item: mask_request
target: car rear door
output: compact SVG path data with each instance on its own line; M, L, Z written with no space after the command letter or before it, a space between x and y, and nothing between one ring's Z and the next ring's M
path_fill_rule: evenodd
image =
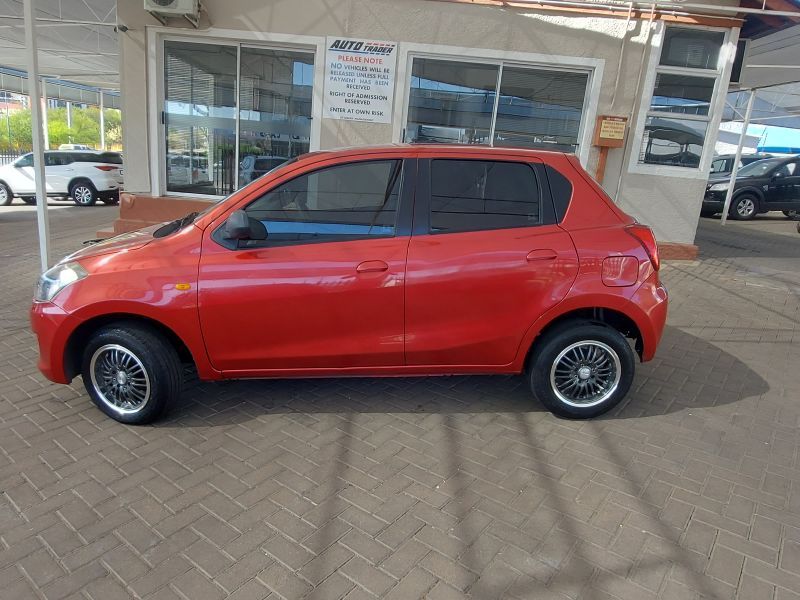
M269 237L263 242L246 241L233 246L221 237L221 223L216 223L206 230L200 263L199 306L203 334L213 366L231 375L307 374L326 369L358 369L403 365L404 284L416 160L403 160L395 154L371 156L369 160L328 161L282 181L246 206L247 215L265 224Z
M408 365L439 365L477 370L511 364L517 354L522 337L535 320L564 297L577 274L577 255L570 236L555 223L554 210L543 166L540 162L519 160L512 154L506 156L493 154L491 159L448 157L421 159L413 233L409 248L406 278L406 361Z

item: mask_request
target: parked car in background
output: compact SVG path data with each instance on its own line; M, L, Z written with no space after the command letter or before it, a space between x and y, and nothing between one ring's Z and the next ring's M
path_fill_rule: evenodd
M53 382L68 383L79 373L93 402L113 419L132 424L150 422L177 400L182 384L182 361L193 362L200 377L207 380L262 377L373 376L524 373L533 392L548 409L564 417L589 418L606 412L625 398L633 380L636 354L641 361L652 360L666 320L667 294L659 279L659 252L652 231L623 212L585 171L574 155L526 149L433 145L401 145L309 153L288 163L198 214L91 245L63 259L40 278L31 311L32 326L39 340L39 369Z
M178 185L181 186L201 185L210 183L212 179L209 169L208 159L205 155L193 154L169 154L167 158L167 168L168 180L172 186Z
M119 193L123 183L123 168L121 154L114 152L85 151L48 151L44 153L45 167L46 193L48 197L71 197L78 206L92 206L99 200L109 204L116 204L119 200ZM14 197L19 197L28 204L35 203L35 184L32 152L20 157L13 163L0 167L0 206L11 204Z
M717 177L730 174L732 172L735 159L735 154L725 154L716 156L712 161L710 171L710 177ZM772 157L772 155L767 153L746 154L740 157L740 168L757 161Z
M771 211L781 211L788 217L794 217L800 209L800 156L780 158L776 157L759 160L741 168L738 172L734 187L730 210L730 217L741 220L749 220L759 214ZM707 217L722 212L730 180L730 175L709 177L701 209L701 216Z
M245 155L240 162L239 179L239 186L241 187L253 181L279 166L288 160L287 157L273 156Z
M94 150L91 146L84 144L79 144L67 143L65 144L60 144L58 150L62 151L67 150Z

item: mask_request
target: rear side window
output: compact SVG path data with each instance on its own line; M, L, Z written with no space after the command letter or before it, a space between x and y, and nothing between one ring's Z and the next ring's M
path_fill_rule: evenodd
M402 160L384 160L352 163L325 168L302 175L272 190L248 206L246 211L250 217L260 220L266 227L268 234L268 244L344 240L380 236L393 236L400 191Z
M69 154L75 162L103 163L110 164L115 164L122 165L122 159L120 154L115 152L89 153L76 152Z
M431 233L451 233L535 226L541 224L540 195L536 175L530 164L496 161L437 159L432 161L431 172Z
M63 166L71 164L72 160L69 154L54 152L49 153L45 154L45 166Z

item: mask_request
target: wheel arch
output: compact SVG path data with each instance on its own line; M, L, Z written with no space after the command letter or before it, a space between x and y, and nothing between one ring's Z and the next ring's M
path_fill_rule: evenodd
M168 326L155 319L138 314L128 313L112 313L94 317L80 324L70 335L64 347L64 372L70 380L80 373L83 350L91 335L102 328L115 323L131 323L149 328L158 332L175 348L182 362L188 362L197 367L197 361L183 340Z
M600 306L574 308L555 316L538 328L532 340L528 345L523 364L523 368L527 368L532 357L544 339L554 331L569 327L573 324L579 322L601 325L616 330L626 337L634 340L635 350L641 361L643 355L644 347L644 339L641 329L631 317L616 309Z
M759 204L759 209L761 204L764 200L764 195L762 190L757 187L751 186L739 189L735 189L732 197L732 201L737 198L744 194L750 194L755 196Z
M69 182L67 186L67 192L70 193L73 186L81 182L86 182L91 185L93 189L97 190L97 188L89 177L84 175L79 175L72 178Z

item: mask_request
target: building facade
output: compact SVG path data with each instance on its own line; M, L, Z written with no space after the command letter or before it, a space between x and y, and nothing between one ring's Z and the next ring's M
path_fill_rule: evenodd
M120 34L126 185L118 231L185 212L187 206L218 200L283 161L304 152L346 146L420 141L524 146L575 153L591 174L603 169L602 184L611 197L634 217L653 227L660 241L674 244L673 250L691 255L699 211L723 109L741 22L731 13L692 15L574 3L569 5L422 0L205 0L198 29L181 20L161 24L136 2L118 3L118 21L128 29ZM616 146L600 151L595 134L600 116L622 117L624 128L615 130ZM708 5L733 6L734 2L708 1Z

